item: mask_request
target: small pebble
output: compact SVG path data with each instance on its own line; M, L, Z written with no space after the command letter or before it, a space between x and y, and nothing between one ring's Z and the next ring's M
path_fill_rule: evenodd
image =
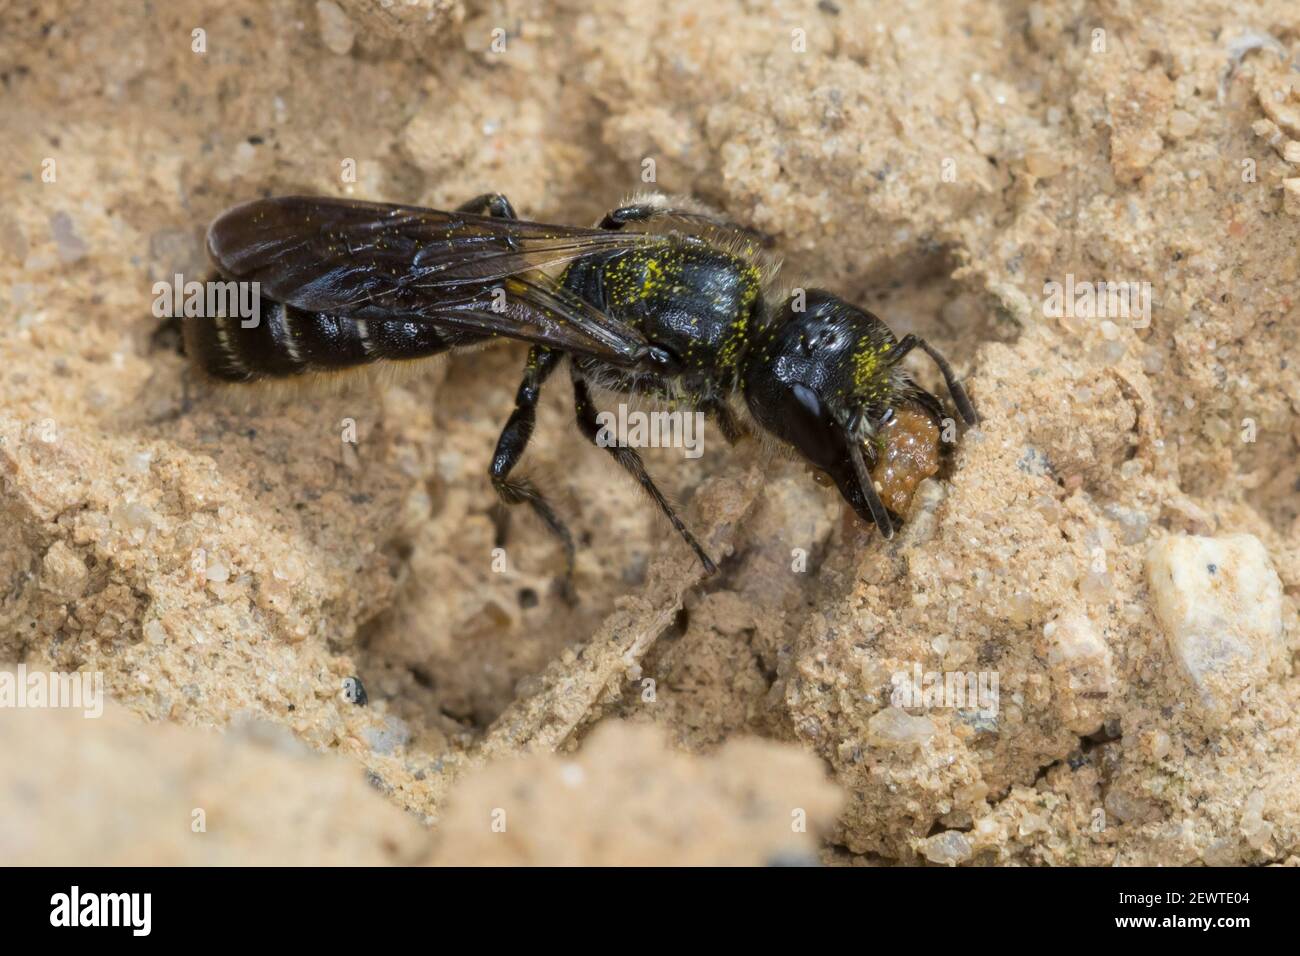
M1218 722L1236 710L1245 694L1267 678L1269 671L1284 653L1282 630L1282 585L1261 542L1250 534L1215 537L1173 535L1156 542L1147 554L1146 570L1156 616L1163 628L1172 655L1206 717Z
M330 0L318 0L316 7L319 20L321 40L330 51L339 55L345 55L350 52L355 40L355 28L346 14L338 5Z
M213 583L224 583L228 581L230 576L229 568L221 558L217 556L209 556L206 564L205 573L206 580Z
M73 221L66 212L60 211L53 214L50 218L50 224L51 234L55 242L59 258L64 264L70 264L78 261L86 255L88 248L85 242L77 235Z
M929 837L923 842L921 852L932 863L948 865L956 865L969 859L973 853L968 839L963 832L955 830L947 830Z
M385 720L384 725L380 728L367 728L362 731L362 736L374 752L383 755L391 754L396 750L407 745L412 737L411 732L407 724L398 717L390 715Z
M876 746L891 748L902 748L927 745L936 732L935 724L926 716L913 717L900 708L890 706L872 716L868 722L868 742Z

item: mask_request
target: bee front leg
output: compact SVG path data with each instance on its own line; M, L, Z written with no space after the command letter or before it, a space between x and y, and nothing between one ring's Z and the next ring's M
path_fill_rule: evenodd
M536 408L543 385L562 357L562 352L535 346L530 349L523 379L517 392L515 408L500 435L488 470L491 481L501 501L507 506L526 503L563 545L566 560L565 589L569 594L575 561L575 548L572 535L542 494L527 478L510 478L511 472L524 453L534 429Z
M604 447L624 469L632 475L656 504L695 553L703 566L707 575L716 574L717 566L675 512L673 508L655 484L645 468L641 457L634 449L608 442L601 437L602 427L598 418L598 412L591 400L587 385L575 370L573 376L573 383L576 419L580 429L587 438L598 447Z

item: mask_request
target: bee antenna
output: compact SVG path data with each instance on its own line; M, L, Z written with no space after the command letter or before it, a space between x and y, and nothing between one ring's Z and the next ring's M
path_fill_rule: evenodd
M945 385L959 412L968 425L978 424L980 420L964 388L956 376L946 358L925 340L913 334L907 334L891 350L887 358L891 364L897 364L912 349L919 346L937 365L945 381Z
M858 483L870 510L875 524L885 539L892 539L894 532L893 526L887 510L877 494L873 481L869 473L859 444L853 437L849 436L848 446Z

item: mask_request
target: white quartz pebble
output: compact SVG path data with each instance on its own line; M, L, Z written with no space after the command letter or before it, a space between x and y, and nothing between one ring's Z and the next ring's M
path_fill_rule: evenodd
M1261 542L1251 534L1240 534L1217 537L1175 535L1158 540L1148 552L1146 568L1155 614L1165 632L1174 661L1195 692L1194 701L1210 724L1226 719L1238 709L1246 696L1267 678L1270 670L1283 654L1280 581Z

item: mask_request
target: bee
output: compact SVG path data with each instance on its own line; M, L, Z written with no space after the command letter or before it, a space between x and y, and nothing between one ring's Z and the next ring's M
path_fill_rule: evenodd
M823 290L799 290L773 299L775 267L758 234L698 205L657 195L636 197L588 229L520 220L503 194L479 196L452 211L335 198L291 196L256 200L231 208L212 223L206 240L210 256L224 279L260 283L260 321L250 327L236 317L184 323L185 351L213 378L237 383L300 376L374 363L412 360L505 338L531 343L514 407L498 439L487 473L503 503L528 506L563 543L570 573L574 562L574 538L540 489L514 472L531 438L542 387L567 357L578 428L633 476L712 575L717 566L653 481L636 449L601 441L593 390L654 397L705 414L731 444L746 431L742 422L802 457L833 484L858 516L889 539L903 516L883 503L871 470L884 459L896 414L933 428L945 420L944 406L901 367L902 358L919 347L936 363L959 414L970 425L979 417L945 357L915 334L897 338L879 318Z

